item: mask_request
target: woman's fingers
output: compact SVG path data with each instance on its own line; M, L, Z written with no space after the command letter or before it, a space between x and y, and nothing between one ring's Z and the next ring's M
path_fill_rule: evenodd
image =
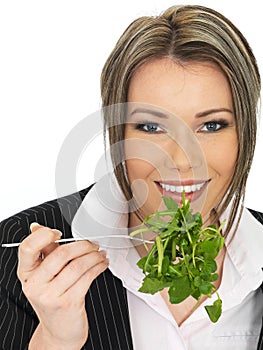
M95 265L83 274L80 278L75 284L71 286L71 288L66 291L64 295L70 294L68 299L77 298L81 296L84 298L92 282L104 271L108 268L109 264L108 259L105 259L104 261L100 263Z
M83 275L88 275L86 278L85 289L88 289L89 285L93 280L97 275L97 270L101 271L104 266L108 267L108 260L106 257L106 251L92 251L88 253L72 260L61 270L59 274L55 276L53 280L50 283L50 293L54 295L60 296L69 290L73 285L78 284ZM90 283L86 284L89 276ZM79 288L82 289L82 287Z
M37 275L33 277L37 284L38 281L47 282L51 281L59 273L60 273L63 268L72 261L84 255L94 252L98 252L99 246L87 241L80 241L76 242L65 244L59 246L42 261L38 268ZM92 258L89 259L92 260Z
M18 269L18 276L23 275L29 273L33 270L39 265L40 261L39 257L42 251L51 244L55 242L55 241L61 237L58 231L53 231L52 229L44 227L39 225L40 226L36 228L34 225L32 229L34 233L30 235L23 241L19 247L18 254L19 258Z
M50 244L44 248L43 249L41 252L41 258L43 258L45 257L55 249L57 248L58 244L54 243L52 243ZM44 228L45 227L41 225L36 222L32 222L30 226L31 233L33 233L40 228ZM57 232L59 236L62 236L62 232L56 229L52 229L52 230L55 234Z
M50 244L44 248L43 249L41 252L41 258L43 258L47 256L49 254L55 249L57 248L58 244L54 243L52 243ZM32 222L30 226L31 233L34 233L37 229L42 228L44 228L45 227L35 222ZM60 237L62 236L62 232L56 229L52 229L52 230L55 234L57 232Z
M21 244L19 248L19 254L18 275L23 285L23 289L33 298L39 295L37 291L41 285L46 291L45 298L49 295L49 300L68 294L75 294L78 299L79 295L84 296L93 280L108 267L108 261L105 251L99 251L99 246L88 241L79 241L67 244L60 245L54 242L61 237L61 232L54 229L47 228L36 223L32 223L30 228L32 233ZM39 257L42 253L42 259Z
M36 222L34 222L30 224L30 229L31 233L35 232L36 230L42 227L42 228L45 227Z

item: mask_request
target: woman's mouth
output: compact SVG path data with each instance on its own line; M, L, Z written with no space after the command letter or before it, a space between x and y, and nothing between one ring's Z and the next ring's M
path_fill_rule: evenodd
M197 181L189 180L187 181L173 181L155 182L159 190L162 194L163 196L172 197L175 201L179 203L181 202L182 192L184 192L186 198L190 200L191 201L193 201L200 197L203 192L207 186L210 180Z

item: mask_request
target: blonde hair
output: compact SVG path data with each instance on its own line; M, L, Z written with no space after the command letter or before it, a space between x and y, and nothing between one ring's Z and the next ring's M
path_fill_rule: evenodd
M219 217L233 199L228 226L225 229L225 236L229 231L236 218L240 204L243 209L245 188L254 153L257 130L257 120L260 91L260 76L255 58L248 43L240 31L226 18L221 14L207 7L186 5L171 7L160 15L155 17L141 17L130 24L118 41L105 64L101 76L101 93L103 107L126 102L130 81L135 71L145 63L153 59L168 57L180 63L189 62L212 62L217 64L227 77L231 89L237 128L239 150L233 177L226 196L215 210ZM105 113L105 130L109 127L109 140L111 145L115 144L124 139L125 121L125 113L113 109L113 113ZM132 196L129 183L125 174L125 164L119 160L124 158L124 150L120 145L119 152L113 151L111 155L115 169L115 173L123 192L128 200ZM240 210L239 214L238 223L241 214Z

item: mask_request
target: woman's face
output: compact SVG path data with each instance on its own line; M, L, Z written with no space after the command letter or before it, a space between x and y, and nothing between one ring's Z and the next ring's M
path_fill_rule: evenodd
M238 144L231 92L227 79L218 67L211 63L191 63L180 65L168 58L151 61L138 69L131 80L128 93L129 108L125 130L125 152L127 172L136 201L142 204L143 215L147 215L162 208L162 196L171 196L175 201L180 202L182 190L192 203L192 207L202 213L203 217L207 219L212 209L221 201L227 190L233 174L238 150Z

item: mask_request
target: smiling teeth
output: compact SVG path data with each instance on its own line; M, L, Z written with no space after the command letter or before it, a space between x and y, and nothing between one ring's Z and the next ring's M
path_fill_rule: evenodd
M189 186L176 186L167 184L159 183L162 188L167 191L174 192L182 193L184 191L185 193L189 193L194 192L199 190L204 186L206 182L203 182L203 183L191 185Z

